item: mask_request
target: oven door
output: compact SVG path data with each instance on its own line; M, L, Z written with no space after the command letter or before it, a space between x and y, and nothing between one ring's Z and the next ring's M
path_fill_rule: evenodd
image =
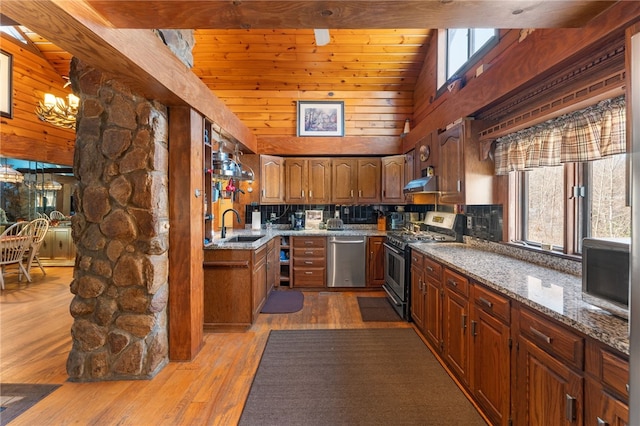
M396 297L402 302L406 302L405 281L405 259L403 251L384 243L384 263L385 283L388 288L394 292Z

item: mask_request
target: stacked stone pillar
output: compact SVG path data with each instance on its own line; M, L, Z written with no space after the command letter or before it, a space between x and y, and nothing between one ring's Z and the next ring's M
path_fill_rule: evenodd
M72 221L74 241L78 250L71 291L74 295L70 310L74 319L72 330L73 346L67 362L67 371L72 381L122 380L152 378L168 361L168 322L167 318L168 282L168 120L166 107L137 95L115 78L94 69L73 58L70 77L74 91L82 100L77 119L74 172L79 182L74 193L77 212Z

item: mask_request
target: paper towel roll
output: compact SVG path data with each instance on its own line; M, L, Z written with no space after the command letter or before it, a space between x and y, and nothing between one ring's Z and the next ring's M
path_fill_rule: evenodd
M253 230L257 230L261 229L261 213L258 211L253 211L252 214L252 224L251 229Z

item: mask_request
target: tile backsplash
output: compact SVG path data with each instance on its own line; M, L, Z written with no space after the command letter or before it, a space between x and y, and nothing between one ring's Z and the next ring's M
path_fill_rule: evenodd
M502 241L503 219L503 205L467 205L465 211L466 218L471 220L471 227L467 225L465 235L492 242Z

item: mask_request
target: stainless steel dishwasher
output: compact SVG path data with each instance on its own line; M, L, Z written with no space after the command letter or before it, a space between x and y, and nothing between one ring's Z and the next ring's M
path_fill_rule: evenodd
M333 236L328 238L327 287L365 287L366 283L365 265L366 263L366 237L362 236Z

